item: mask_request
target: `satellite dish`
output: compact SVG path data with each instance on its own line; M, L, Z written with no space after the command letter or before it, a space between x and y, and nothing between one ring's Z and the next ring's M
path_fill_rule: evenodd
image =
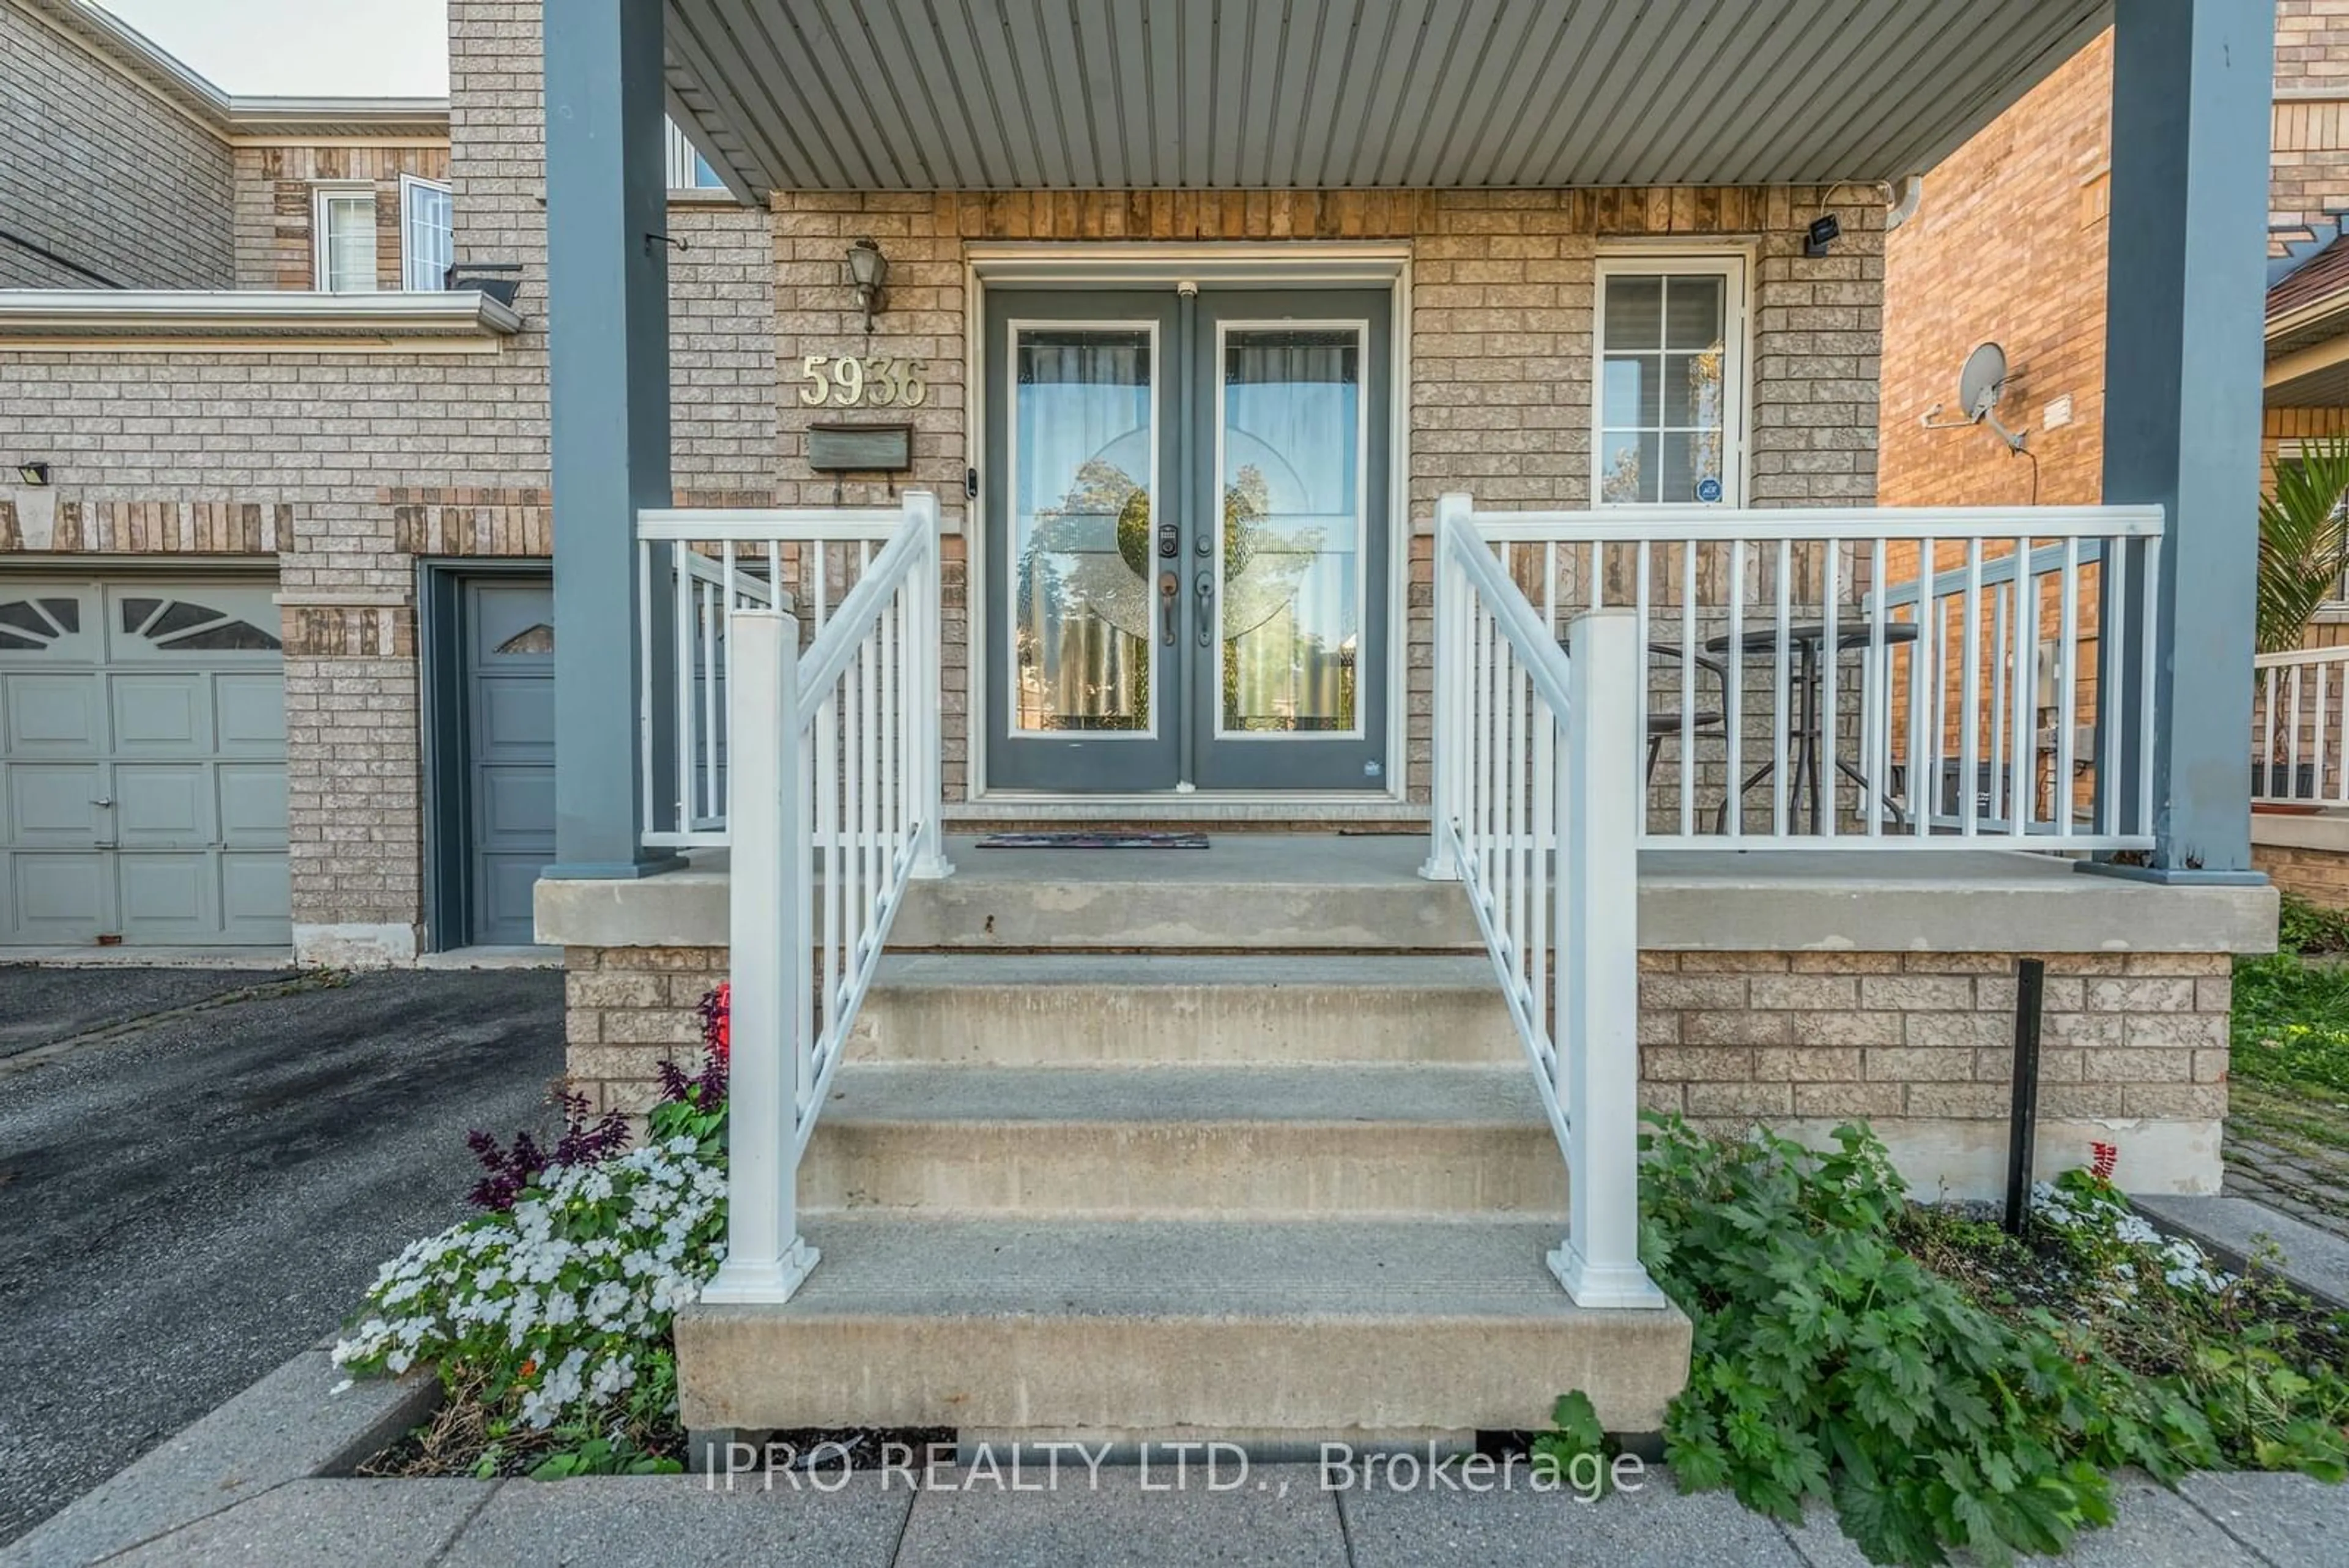
M1961 374L1960 404L1969 422L1979 422L1988 417L2004 394L2008 363L2002 348L1997 343L1986 342L1974 348L1967 359Z
M1960 382L1960 401L1962 418L1950 421L1940 420L1943 405L1936 404L1925 413L1920 422L1926 430L1964 429L1987 423L2012 452L2022 452L2025 447L2024 432L2008 431L1996 416L1995 407L2004 395L2009 365L2002 346L1986 341L1971 351L1962 369Z

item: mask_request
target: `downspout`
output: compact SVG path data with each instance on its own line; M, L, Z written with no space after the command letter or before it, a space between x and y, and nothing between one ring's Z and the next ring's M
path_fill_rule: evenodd
M1887 212L1885 225L1887 232L1895 229L1913 215L1921 202L1924 190L1924 182L1922 174L1911 173L1904 176L1894 184L1893 200Z

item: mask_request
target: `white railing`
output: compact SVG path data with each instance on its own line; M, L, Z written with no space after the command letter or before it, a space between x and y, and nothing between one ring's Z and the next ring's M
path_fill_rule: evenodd
M2159 507L1734 510L1702 506L1566 512L1477 512L1467 496L1448 496L1438 513L1469 522L1550 637L1567 639L1568 618L1590 608L1627 607L1637 620L1634 734L1645 780L1640 844L1651 848L2020 848L2075 853L2152 847L2151 731L2161 514Z
M896 508L769 509L648 509L638 513L640 624L644 627L638 748L646 813L643 843L671 847L723 846L728 840L728 677L732 619L741 610L790 609L810 637L821 634L834 606L842 604L886 543L924 511L936 528L936 497L910 491Z
M784 610L734 609L727 698L731 751L730 1199L728 1256L703 1299L733 1303L785 1301L818 1260L797 1229L796 1173L909 882L944 876L936 732L939 684L939 549L935 497L908 495L905 519L802 651L797 618Z
M1637 793L1622 748L1637 744L1635 691L1642 664L1638 624L1630 611L1600 609L1575 619L1571 660L1462 507L1440 514L1436 556L1436 775L1429 876L1463 881L1569 1171L1569 1228L1565 1245L1550 1255L1550 1265L1577 1303L1595 1307L1661 1307L1666 1302L1638 1261Z
M2251 800L2262 804L2292 804L2349 808L2349 757L2343 753L2344 704L2349 704L2349 647L2261 654L2255 658Z

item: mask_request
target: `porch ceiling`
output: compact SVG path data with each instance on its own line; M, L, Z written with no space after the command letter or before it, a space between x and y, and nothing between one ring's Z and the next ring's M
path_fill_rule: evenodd
M1887 180L1929 168L2108 23L2111 0L1015 0L973 6L922 0L667 0L667 77L672 112L740 196L778 189L1294 188L1827 182Z

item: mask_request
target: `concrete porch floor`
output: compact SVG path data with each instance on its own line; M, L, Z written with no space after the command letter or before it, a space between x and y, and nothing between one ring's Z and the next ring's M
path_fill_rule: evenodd
M1427 841L1420 835L1210 833L1207 849L980 849L974 836L948 836L954 877L913 887L890 940L898 950L1147 949L1165 947L1341 950L1475 950L1482 946L1459 887L1421 878ZM1998 850L1880 849L1645 852L1640 858L1640 944L1649 950L1813 950L1951 952L2260 952L2272 950L2276 896L2268 887L2158 885L2081 875L2066 858ZM697 852L688 870L631 882L541 881L535 894L540 941L572 946L725 946L728 937L726 852Z

